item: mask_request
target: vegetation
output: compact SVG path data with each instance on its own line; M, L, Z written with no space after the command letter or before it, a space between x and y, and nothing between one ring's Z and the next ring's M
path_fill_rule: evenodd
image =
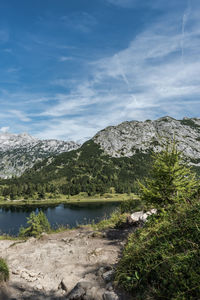
M200 126L195 122L195 118L193 119L189 119L185 118L187 119L180 120L180 122L183 126L184 125L191 127L193 129L199 130L200 128Z
M185 165L181 158L181 152L178 151L175 143L167 145L165 149L161 152L153 155L153 160L152 169L150 173L150 178L146 180L146 184L139 183L140 187L140 195L142 200L158 208L165 207L165 208L169 205L182 201L190 202L196 195L199 185L195 173L193 173L189 167Z
M115 210L111 215L110 218L106 219L106 218L100 221L100 222L96 224L92 224L93 229L96 230L104 230L108 228L115 228L122 227L120 226L126 222L127 214L121 214L119 210Z
M199 246L200 238L200 231L199 227L200 221L200 206L198 202L194 205L180 206L177 211L161 217L152 217L145 227L139 230L131 236L126 247L121 261L118 267L116 278L119 284L127 290L132 292L136 299L183 299L197 299L200 294L200 250Z
M116 273L116 282L122 287L131 293L135 299L169 299L180 300L199 299L200 291L200 227L200 204L197 195L198 189L197 182L192 171L181 162L180 153L177 152L175 144L172 148L168 147L161 153L154 156L154 161L152 169L152 179L147 181L147 186L140 183L142 200L149 204L153 204L157 206L159 210L158 214L151 217L143 228L138 229L135 233L131 235L126 246L121 260Z
M5 281L9 279L9 270L6 262L1 257L0 260L0 282Z
M46 232L50 232L50 225L47 218L43 212L41 211L37 214L36 215L33 211L27 219L27 224L30 225L25 228L23 227L20 228L19 236L22 237L29 237L31 236L36 237L40 235L41 233Z

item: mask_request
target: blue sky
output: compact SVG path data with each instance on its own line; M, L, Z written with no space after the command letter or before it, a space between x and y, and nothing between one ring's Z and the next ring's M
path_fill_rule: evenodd
M116 125L122 121L154 119L167 115L180 119L184 117L199 117L200 99L200 0L58 0L0 0L0 131L7 131L15 133L27 132L39 138L54 138L68 140L84 140L92 136L98 131L109 125Z

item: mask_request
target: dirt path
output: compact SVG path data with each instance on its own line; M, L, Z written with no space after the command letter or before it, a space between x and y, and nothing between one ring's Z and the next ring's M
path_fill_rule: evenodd
M25 242L18 242L6 240L0 242L0 256L6 259L10 270L10 280L7 289L7 299L68 299L80 299L78 298L70 298L70 292L79 281L90 282L89 293L87 299L106 299L105 292L115 297L112 285L112 269L118 261L123 246L125 242L128 230L112 230L105 232L102 237L94 233L91 228L80 228L75 230L66 231L58 234L44 235L39 239L31 238ZM1 299L6 300L5 294ZM120 300L124 298L119 295Z

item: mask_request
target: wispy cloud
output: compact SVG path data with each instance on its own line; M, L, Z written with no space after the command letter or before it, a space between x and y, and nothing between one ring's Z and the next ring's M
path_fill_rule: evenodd
M69 56L70 57L66 56L61 56L60 58L59 56L59 61L62 62L69 61L73 60L73 57Z
M185 33L185 29L190 13L191 7L190 0L188 0L187 3L187 7L183 15L182 20L182 38L181 42L182 54L182 60L184 56L184 45Z
M92 77L88 80L83 81L68 95L57 95L58 103L44 111L42 115L56 118L58 124L65 124L70 121L64 121L63 117L73 116L73 130L68 131L69 136L83 137L85 132L92 134L97 130L105 126L118 123L125 120L137 119L142 120L149 118L155 118L161 115L167 114L178 118L182 118L184 114L191 116L197 116L199 109L200 79L200 56L199 52L194 50L200 47L199 34L200 26L190 11L190 19L186 18L190 29L185 34L184 47L185 58L184 67L182 63L182 31L177 32L177 26L174 20L163 20L158 23L151 26L145 31L138 35L130 44L128 48L118 52L112 56L95 61L90 64ZM51 131L55 133L56 127L55 130L45 131L40 134L46 134ZM75 134L77 127L80 132ZM95 104L95 110L90 109ZM58 121L60 116L63 121Z
M113 4L113 5L122 7L129 8L135 6L137 4L138 4L139 1L137 0L106 0L107 2Z
M4 43L8 42L9 38L9 34L8 30L4 29L0 29L0 43Z
M15 73L21 70L19 69L21 68L12 67L10 68L9 68L5 71L8 73Z
M18 118L20 121L27 122L31 121L31 120L24 112L17 110L10 110L7 112Z
M80 13L75 13L68 15L65 16L65 15L60 18L61 21L63 25L72 29L80 31L84 33L86 33L90 32L97 23L97 19L92 15L86 12L78 12Z

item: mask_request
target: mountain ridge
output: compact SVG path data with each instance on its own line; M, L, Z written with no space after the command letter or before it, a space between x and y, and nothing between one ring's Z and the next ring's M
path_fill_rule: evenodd
M178 149L191 161L194 160L199 160L199 167L200 165L200 119L194 118L184 118L180 121L168 116L166 116L156 120L136 121L127 121L115 126L110 126L102 130L95 135L93 139L107 154L113 157L124 157L122 156L130 157L135 154L138 150L144 153L149 151L149 149L155 152L161 151L163 145L163 141L167 139L176 139Z

